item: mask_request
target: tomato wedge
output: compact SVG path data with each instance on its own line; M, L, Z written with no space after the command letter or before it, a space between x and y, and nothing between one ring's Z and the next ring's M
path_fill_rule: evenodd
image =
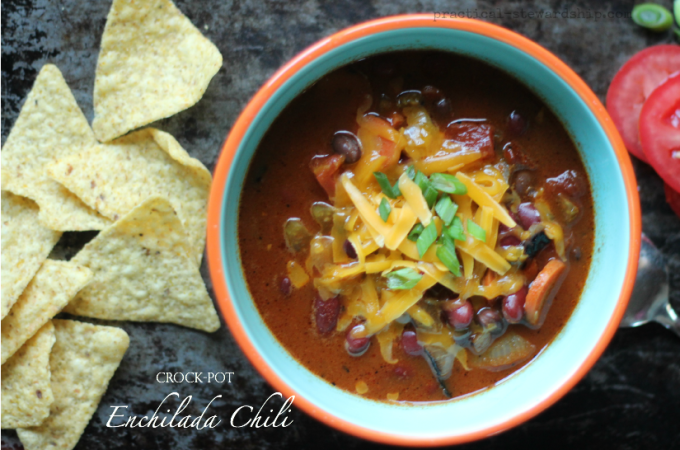
M647 158L639 142L638 123L640 112L645 101L656 87L660 85L669 75L680 70L680 45L658 45L640 51L624 64L614 77L607 93L606 104L613 121L621 135L628 150L640 159L646 162Z
M639 128L641 144L649 163L667 184L676 191L680 191L680 71L667 79L663 84L656 88L648 98L641 110Z

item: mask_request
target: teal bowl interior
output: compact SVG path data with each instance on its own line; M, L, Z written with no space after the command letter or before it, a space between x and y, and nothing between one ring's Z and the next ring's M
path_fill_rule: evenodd
M327 52L294 74L268 101L253 120L236 153L223 194L221 216L221 257L227 284L237 315L254 346L265 361L293 391L321 409L338 418L368 429L424 441L472 433L492 427L500 427L511 418L525 413L551 396L572 377L595 347L612 315L621 293L629 254L630 216L622 174L612 146L591 110L567 83L542 63L517 48L492 38L456 29L423 27L377 33L351 42ZM371 401L336 388L315 375L293 359L268 330L251 299L242 271L238 246L237 223L240 194L251 158L265 132L288 103L317 80L338 67L367 56L388 51L433 49L453 52L483 60L520 80L542 99L560 118L576 143L590 177L593 190L596 226L594 256L582 297L567 324L552 343L532 362L496 386L473 395L451 401L424 405L404 404Z

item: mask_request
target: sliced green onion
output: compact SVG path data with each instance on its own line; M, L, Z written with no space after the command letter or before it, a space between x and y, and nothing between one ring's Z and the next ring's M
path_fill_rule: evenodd
M395 199L402 194L401 193L398 187L398 182L393 187L390 183L388 177L384 173L380 172L374 172L374 176L378 182L380 186L383 193L390 198Z
M433 220L422 232L416 241L416 245L421 259L423 256L434 242L436 241L437 237L437 228Z
M454 175L439 173L435 173L430 176L430 182L433 187L439 191L451 194L460 195L467 193L467 189L465 185L457 179Z
M423 192L424 194L427 188L430 184L427 176L422 173L423 172L417 171L413 180L420 188Z
M379 212L380 216L385 223L388 219L392 209L389 202L386 198L383 197L379 206Z
M412 268L403 268L391 272L386 275L388 288L394 290L407 290L416 286L423 276L419 272Z
M458 209L458 205L452 201L449 195L444 195L437 203L435 206L435 210L438 215L442 220L444 222L445 226L449 226L453 220Z
M674 0L673 7L673 11L675 18L676 23L680 26L680 0ZM677 27L674 31L678 32L678 31Z
M439 260L456 276L461 276L460 264L455 251L455 245L452 239L446 235L442 235L436 254Z
M461 219L456 216L453 220L451 226L445 228L446 235L453 239L461 241L466 241L464 230Z
M474 222L468 218L467 225L467 230L470 235L479 240L486 243L486 231Z
M673 16L670 11L661 5L650 3L643 3L635 6L632 11L632 18L635 23L645 28L658 32L664 31L670 28L673 23Z
M406 173L407 173L407 177L412 180L414 180L417 171L416 170L414 166L409 166Z
M423 193L423 194L428 206L430 209L434 206L438 196L438 191L435 189L430 185L429 184Z
M417 223L412 229L407 237L410 241L416 242L418 238L421 234L424 229L424 227L421 223Z

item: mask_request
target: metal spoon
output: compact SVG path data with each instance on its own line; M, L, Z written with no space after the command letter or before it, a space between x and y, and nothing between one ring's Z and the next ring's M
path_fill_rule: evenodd
M669 303L669 280L668 271L661 253L647 237L643 234L638 268L635 285L631 298L620 327L636 327L654 321L680 336L680 319Z

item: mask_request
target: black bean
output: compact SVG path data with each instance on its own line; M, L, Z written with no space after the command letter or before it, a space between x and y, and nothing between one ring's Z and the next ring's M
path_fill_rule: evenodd
M533 180L533 175L529 171L523 170L516 173L514 181L514 186L517 193L522 196L526 195L529 191L532 186Z
M332 141L332 147L334 152L340 155L345 155L345 163L350 164L357 162L361 158L362 152L360 143L357 137L352 133L344 131L340 131L335 134Z
M286 296L290 295L290 294L292 290L292 285L291 280L287 277L283 277L280 282L280 291L282 295Z
M544 247L548 245L551 241L542 230L541 232L534 236L531 241L525 244L525 252L529 257L533 257L539 253Z
M508 117L507 122L507 131L510 136L516 137L521 136L526 132L527 128L527 122L523 116L516 111L512 111Z
M343 243L343 248L348 257L352 259L356 259L358 255L357 254L356 250L353 245L349 240L345 240L344 245Z

